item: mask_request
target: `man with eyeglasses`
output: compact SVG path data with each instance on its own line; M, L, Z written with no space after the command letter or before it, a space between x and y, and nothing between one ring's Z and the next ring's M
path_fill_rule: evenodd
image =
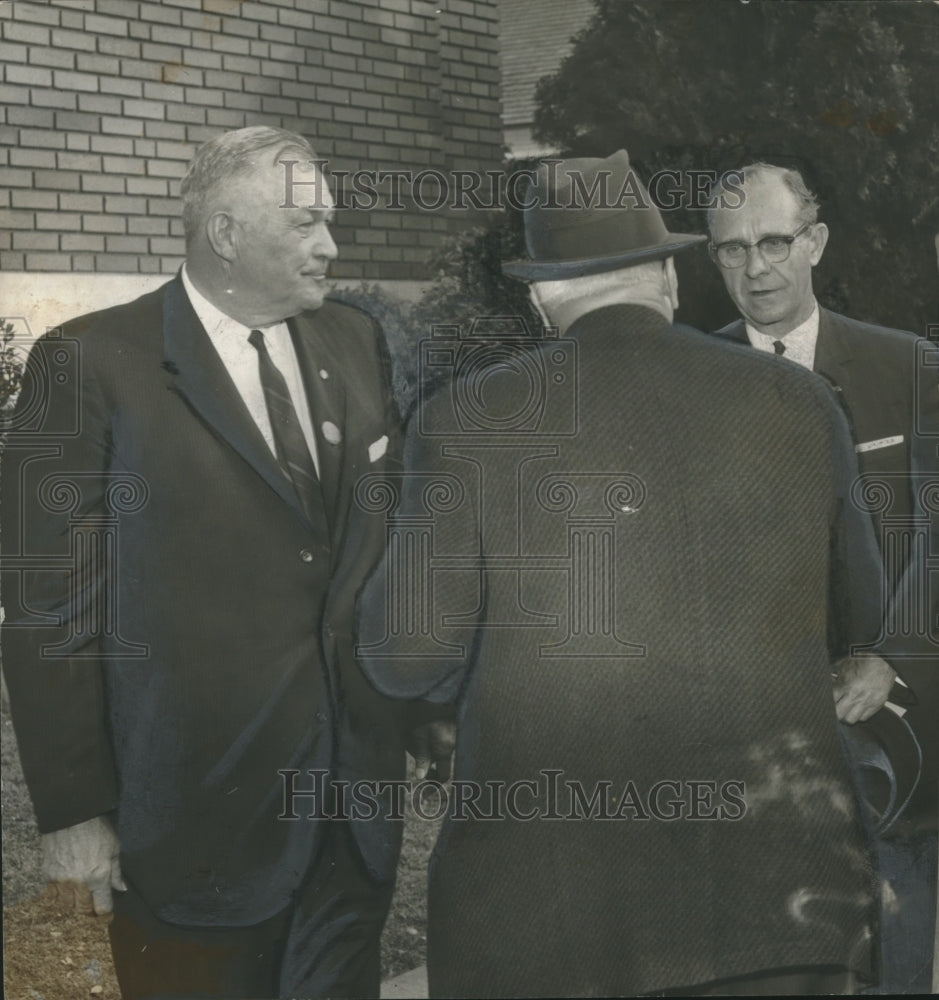
M910 557L889 538L889 525L909 522L918 512L916 495L924 477L936 474L936 442L931 443L931 467L925 470L919 457L929 451L916 428L934 427L939 411L939 392L923 390L924 379L917 379L917 338L906 332L865 324L820 307L813 294L812 271L821 259L829 236L826 224L817 221L818 203L797 171L760 162L724 175L712 193L708 216L710 252L742 317L715 334L769 352L814 371L828 381L840 401L853 431L860 473L866 482L882 481L891 495L889 508L873 515L885 567L884 606L903 607L899 587ZM919 787L901 820L878 845L884 892L882 991L889 992L929 992L935 901L935 858L937 743L936 659L897 660L909 689L882 658L857 656L836 680L835 693L839 718L850 724L872 717L887 700L900 703L921 744L924 758Z

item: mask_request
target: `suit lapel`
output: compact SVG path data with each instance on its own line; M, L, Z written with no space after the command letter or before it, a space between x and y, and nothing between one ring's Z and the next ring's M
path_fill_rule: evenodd
M845 331L833 315L828 310L820 308L819 327L813 369L818 373L823 375L839 389L848 378L848 369L852 361L852 352L851 345Z
M249 412L191 305L179 276L166 286L163 311L164 368L170 375L170 387L184 399L198 416L235 450L300 517L306 518L299 504L292 484L285 476Z
M341 508L338 504L344 457L346 453L346 396L342 368L331 347L330 332L315 318L302 315L289 320L288 324L301 372L311 414L316 440L320 479L324 503L334 539L338 539L337 522Z

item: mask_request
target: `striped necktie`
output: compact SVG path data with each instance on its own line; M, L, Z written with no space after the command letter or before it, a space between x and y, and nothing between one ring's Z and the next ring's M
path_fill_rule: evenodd
M293 484L302 508L311 522L315 522L315 514L322 509L319 482L313 460L302 431L285 379L272 360L267 349L262 331L256 329L251 331L248 341L258 352L260 380L269 415L277 459Z

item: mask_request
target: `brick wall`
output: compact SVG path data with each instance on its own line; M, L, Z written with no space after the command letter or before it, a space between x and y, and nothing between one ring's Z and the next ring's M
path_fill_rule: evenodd
M221 131L257 123L280 126L306 134L332 170L495 170L502 159L496 0L129 0L1 0L0 5L0 135L0 270L170 273L178 267L184 251L178 201L179 180L195 147ZM341 255L332 272L338 278L422 279L429 251L446 235L470 223L467 211L425 210L414 205L403 185L405 211L387 210L384 196L375 210L340 212L335 229Z

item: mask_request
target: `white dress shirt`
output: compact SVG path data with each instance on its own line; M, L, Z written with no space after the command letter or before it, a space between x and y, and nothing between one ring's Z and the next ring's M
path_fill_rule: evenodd
M803 323L782 337L776 337L763 333L746 323L746 332L751 345L759 350L770 353L775 353L774 343L779 340L785 345L785 352L783 356L813 371L819 324L819 308L816 300L811 315Z
M248 341L251 330L221 311L205 298L193 285L183 264L182 278L185 289L194 310L272 453L277 455L267 406L259 373L258 352ZM272 361L284 378L305 439L319 476L319 465L311 414L304 388L300 370L288 328L284 321L262 329L266 346Z

